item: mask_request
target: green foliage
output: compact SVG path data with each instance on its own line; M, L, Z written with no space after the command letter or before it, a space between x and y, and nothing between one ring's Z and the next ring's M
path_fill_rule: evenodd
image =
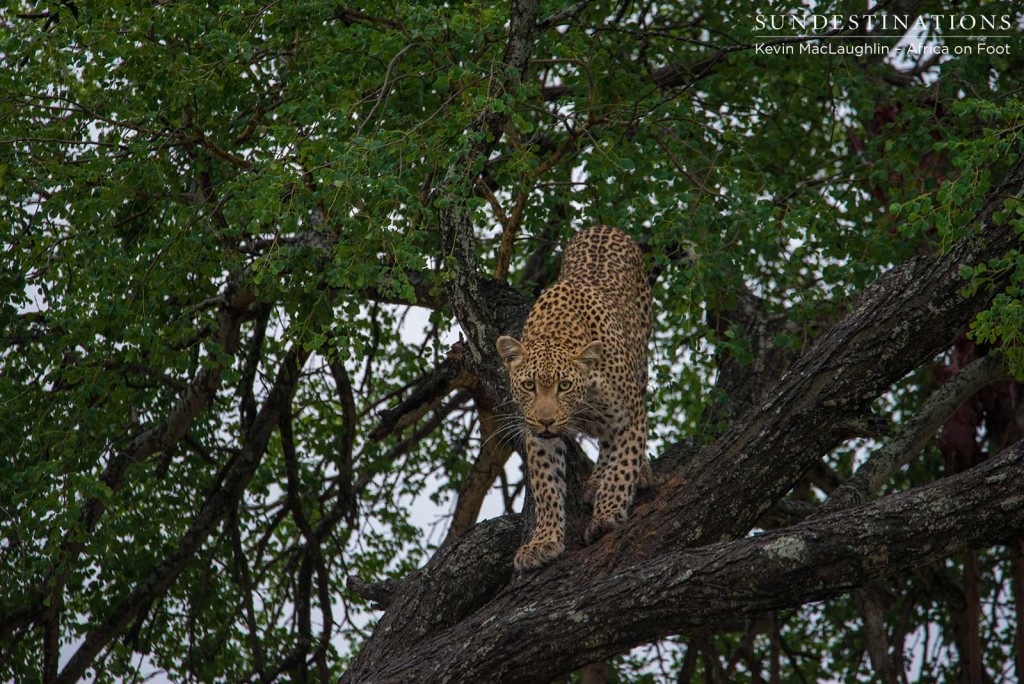
M654 443L709 438L718 427L700 422L719 401L712 382L722 357L753 363L751 341L738 326L717 331L707 314L732 310L743 287L807 332L775 337L778 347L798 350L882 271L917 253L939 250L983 227L971 220L1022 144L1021 55L954 57L929 71L933 86L895 87L884 79L894 68L872 57L757 56L749 2L668 3L653 10L618 2L593 2L565 26L539 32L530 69L519 88L496 97L489 86L505 50L508 3L360 3L357 11L333 0L296 3L123 2L37 3L21 0L0 11L0 292L0 326L4 331L0 381L0 616L33 612L33 622L0 632L0 679L37 680L44 647L39 607L60 606L60 645L70 650L166 563L252 442L256 417L291 351L310 352L288 406L293 445L275 430L243 490L175 579L93 662L97 682L135 677L141 660L184 681L238 681L284 668L298 681L319 667L335 678L366 633L366 608L344 585L349 574L370 580L403 575L424 559L426 543L410 502L431 496L443 506L464 480L480 443L468 401L450 399L403 433L372 439L377 415L441 359L453 316L443 296L449 274L435 215L448 199L430 193L447 169L485 133L472 127L485 110L509 114L497 152L477 169L506 214L525 197L510 267L512 284L534 294L555 276L555 248L589 223L618 224L649 246L657 314L650 392ZM870 671L850 601L781 615L778 629L797 655L782 661L782 676L868 681ZM963 274L966 288L986 287L995 272L1012 271L1012 283L971 327L974 341L1004 349L1024 377L1024 260L1017 252ZM158 429L205 377L216 377L209 398L172 444L154 449L111 482L104 477L149 430ZM482 270L493 274L502 240L494 206L477 188L462 188L477 233ZM682 667L685 647L668 654L620 659L618 681L661 681L652 672ZM906 609L914 624L950 625L937 598L907 590L891 611ZM242 282L256 302L240 313L237 335L224 337L226 288ZM669 65L700 66L712 57L708 73L661 88L650 74ZM884 414L915 406L928 381L916 377L895 390ZM942 471L941 457L931 452L897 484L921 484ZM990 221L1024 228L1024 201L1008 197ZM426 331L402 329L412 304L432 310ZM840 475L852 473L856 450L848 444L829 459ZM984 580L994 592L1002 580L994 552L983 559ZM1013 635L994 630L985 647L994 664ZM719 635L712 645L727 658L740 652L736 636ZM312 646L300 639L303 600L312 619ZM749 662L770 657L773 645L760 637ZM541 2L542 17L568 8L569 0ZM804 2L773 2L773 13L802 10ZM930 12L957 11L956 2L936 2ZM754 681L743 664L732 681ZM840 1L817 10L853 11Z

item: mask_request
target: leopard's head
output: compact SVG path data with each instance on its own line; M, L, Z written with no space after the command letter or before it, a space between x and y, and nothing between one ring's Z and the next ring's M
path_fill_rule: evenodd
M597 340L577 349L539 344L529 347L508 335L497 339L497 350L510 375L512 395L522 412L528 426L539 437L552 438L568 427L575 414L582 409L591 371L600 358L601 344Z

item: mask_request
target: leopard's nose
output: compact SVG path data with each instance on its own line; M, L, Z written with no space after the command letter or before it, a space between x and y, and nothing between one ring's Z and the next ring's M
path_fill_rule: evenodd
M539 418L538 420L541 424L546 430L550 428L555 422L555 418L546 419L544 418Z

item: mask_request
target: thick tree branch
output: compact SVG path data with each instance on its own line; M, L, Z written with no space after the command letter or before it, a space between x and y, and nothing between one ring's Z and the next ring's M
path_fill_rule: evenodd
M441 404L446 396L459 389L472 389L478 404L485 406L499 404L505 391L503 379L498 374L492 354L485 361L493 367L490 373L479 372L467 353L464 345L456 345L449 352L448 357L420 379L404 399L394 406L380 413L378 424L370 434L372 439L381 439L413 424L428 412ZM518 335L532 302L507 284L482 279L479 283L479 288L490 316L499 333Z
M464 389L473 385L475 379L468 371L463 351L457 348L449 352L448 357L429 372L419 381L406 398L394 406L380 413L378 425L369 433L371 439L380 440L415 423L426 414L440 406L448 395L457 389Z
M525 682L546 681L560 674L658 638L835 596L873 580L916 568L964 548L1002 543L1024 529L1024 500L1017 486L1024 475L1024 442L1003 455L965 473L872 504L752 538L690 550L677 549L624 567L601 569L588 584L577 584L577 574L556 567L520 579L513 588L453 628L439 633L403 653L397 652L370 676L352 675L351 681L395 682L418 681L478 681ZM576 563L601 562L587 553L570 559Z
M154 453L164 451L174 446L186 433L193 420L210 402L220 385L224 369L219 363L199 370L194 381L165 420L134 438L123 451L132 463L139 462ZM218 316L218 345L227 353L232 354L237 350L239 338L239 327L249 307L255 300L254 294L245 286L235 282L230 282L221 297L222 302ZM109 485L123 475L123 470L116 473L104 473L104 481Z
M350 520L354 522L357 512L357 503L354 488L354 472L353 468L355 443L358 419L352 383L344 364L337 360L333 360L328 364L334 380L341 408L343 430L338 437L339 445L339 452L337 460L338 474L338 506L348 515ZM324 535L317 534L322 539Z
M916 258L886 273L867 289L847 316L808 346L762 405L680 471L676 480L663 489L657 505L636 510L634 521L614 544L620 553L642 540L652 552L739 536L817 460L848 436L848 418L869 415L871 402L912 369L941 352L1007 282L1008 274L1001 274L988 289L963 298L961 269L1005 254L1019 243L1012 228L990 226L990 214L1003 207L1003 198L1019 194L1024 180L1024 159L1017 159L999 188L994 189L977 218L975 233L956 243L946 255ZM683 511L694 522L686 525L662 513L664 509Z
M532 525L532 506L525 506L528 515L505 516L482 522L442 547L426 565L392 586L369 585L357 579L349 579L350 585L372 600L381 595L391 606L382 617L374 634L390 635L385 639L371 639L359 653L345 681L374 681L372 673L392 659L399 650L413 648L429 635L453 626L467 615L488 604L508 583L512 575L512 559L514 552ZM582 486L586 471L586 457L569 443L566 471L570 494L567 504L568 529L567 544L570 549L580 548L586 520L586 507L582 500Z
M864 623L866 647L873 667L881 680L891 684L895 684L899 681L897 673L903 670L896 667L895 659L890 653L884 618L884 607L881 588L875 586L881 583L877 580L857 592L860 605L859 606Z

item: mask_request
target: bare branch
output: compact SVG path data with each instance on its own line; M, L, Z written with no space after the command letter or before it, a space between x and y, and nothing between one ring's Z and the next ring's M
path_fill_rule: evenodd
M1010 377L1005 358L1000 355L989 355L973 361L950 380L934 391L917 413L905 422L899 434L888 444L870 457L847 482L840 486L821 506L818 514L825 514L853 506L865 501L889 481L896 471L915 457L959 406L986 385Z
M484 370L472 362L464 345L460 343L452 347L444 361L418 381L405 399L380 414L378 425L369 433L372 439L381 439L414 423L427 413L438 407L451 392L464 389L472 391L478 404L485 407L499 404L505 391L504 381L495 366L494 355L489 353ZM479 283L481 293L492 321L501 334L518 334L532 302L507 284L481 279Z
M578 0L577 2L537 22L536 27L537 31L545 31L550 28L555 27L569 23L579 15L594 0Z
M483 502L488 492L514 450L513 439L502 434L502 422L498 415L487 409L479 409L481 442L479 454L458 495L451 525L446 536L445 543L449 542L463 533L476 523Z
M421 379L410 394L396 406L380 413L378 425L369 434L371 439L380 440L413 424L429 412L439 407L447 396L457 389L466 389L474 384L475 378L468 371L463 347L457 345L448 355L445 360Z
M884 609L880 589L876 586L877 582L858 592L865 629L866 647L874 670L879 675L889 684L897 684L898 678L893 657L890 653L884 618Z

